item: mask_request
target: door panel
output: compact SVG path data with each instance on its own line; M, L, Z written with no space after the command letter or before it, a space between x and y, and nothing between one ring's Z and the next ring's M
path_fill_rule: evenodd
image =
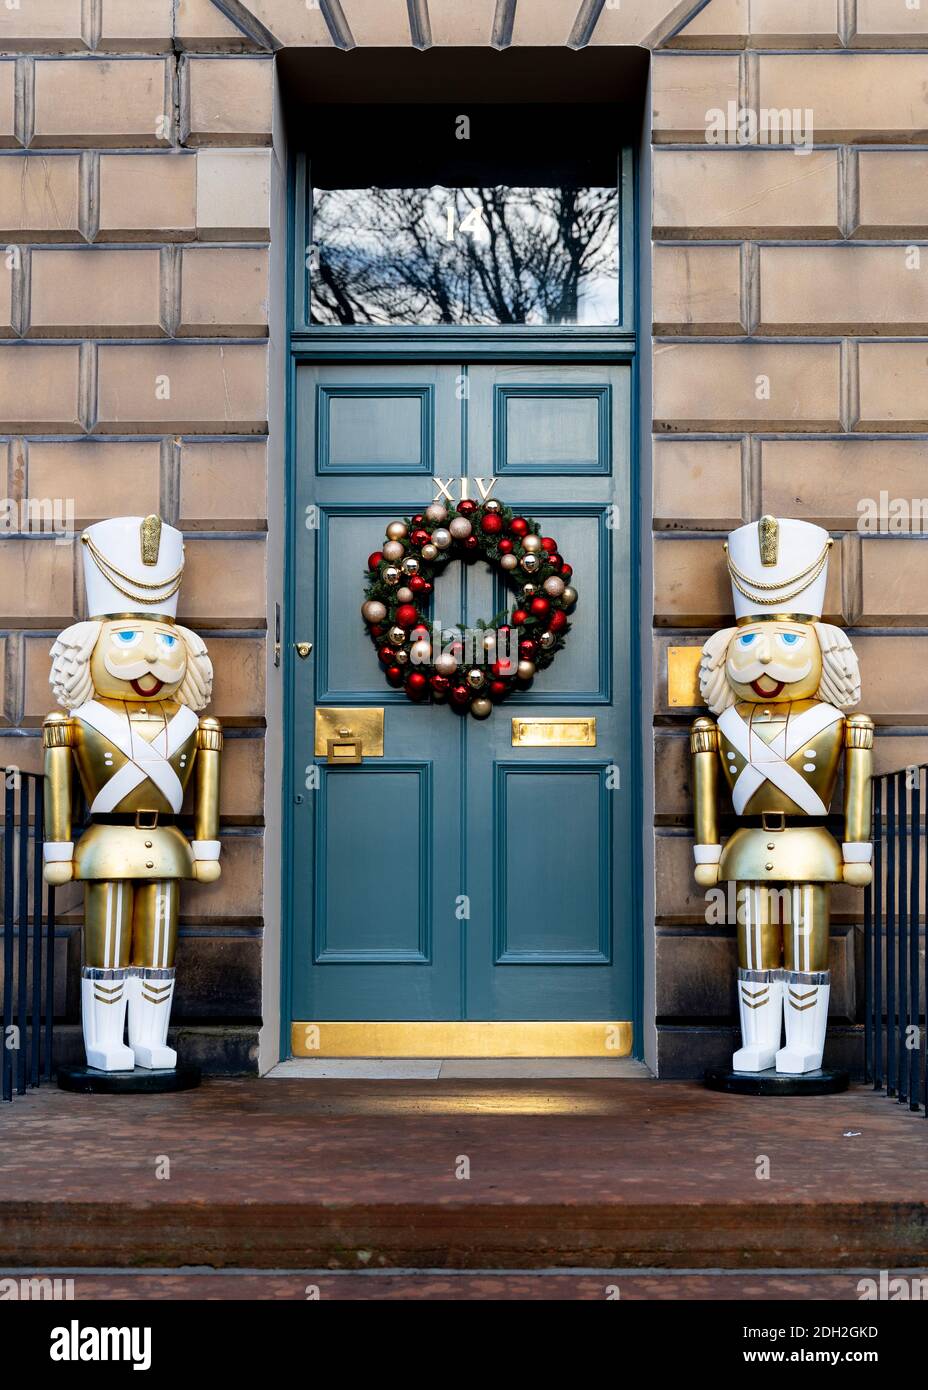
M294 548L297 638L315 642L312 658L295 663L292 735L295 784L303 799L294 808L292 1014L297 1020L633 1020L637 925L633 887L636 834L622 777L632 759L632 550L629 517L630 366L624 365L369 365L299 367ZM565 647L551 666L484 721L459 716L441 704L416 706L387 685L359 613L367 555L381 545L386 522L424 509L436 491L431 475L467 479L496 477L499 499L539 520L572 565L580 598ZM314 705L384 707L384 757L332 770L312 756ZM436 587L431 614L446 626L489 620L517 595L488 565L453 563ZM596 746L512 746L512 720L596 716Z

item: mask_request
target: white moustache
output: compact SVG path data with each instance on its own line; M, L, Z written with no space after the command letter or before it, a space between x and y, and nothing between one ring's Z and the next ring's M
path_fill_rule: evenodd
M809 674L812 668L811 658L801 670L779 666L775 663L767 664L756 662L748 667L736 669L729 663L728 672L731 678L741 684L749 684L763 676L780 683L787 684L800 680Z
M179 679L179 673L175 667L157 664L151 665L143 660L130 666L111 664L108 657L104 657L104 666L109 673L118 679L129 682L136 680L148 675L152 675L163 684L173 684Z

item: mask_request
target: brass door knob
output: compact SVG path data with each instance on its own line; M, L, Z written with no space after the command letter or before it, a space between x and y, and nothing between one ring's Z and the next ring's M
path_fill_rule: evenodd
M298 655L302 660L308 658L312 651L314 645L310 642L303 641L295 643L295 647Z

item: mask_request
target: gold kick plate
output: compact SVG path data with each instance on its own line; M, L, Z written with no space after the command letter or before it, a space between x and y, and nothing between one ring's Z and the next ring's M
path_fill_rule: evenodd
M366 757L383 757L384 707L317 707L315 711L314 752L316 757L326 757L330 765L357 765Z
M482 1058L604 1057L619 1058L631 1055L634 1029L629 1021L596 1021L294 1021L291 1026L291 1051L295 1057Z
M703 702L700 694L698 673L702 654L702 646L669 646L667 653L667 702L670 707L683 707L688 708L699 707Z
M542 747L595 747L597 742L595 717L546 720L512 718L511 746Z

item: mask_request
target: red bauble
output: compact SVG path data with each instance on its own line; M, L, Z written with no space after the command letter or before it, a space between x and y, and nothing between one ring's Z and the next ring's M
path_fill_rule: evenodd
M557 544L555 540L549 537L542 537L541 542L542 549L549 554L557 552Z
M368 558L368 570L377 570L384 559L382 551L375 551L370 554Z
M494 535L500 533L503 528L503 521L501 516L495 512L488 512L481 519L481 528L485 533Z
M531 613L535 616L541 618L545 617L550 610L550 603L548 599L540 595L533 598L530 605Z
M417 547L421 547L429 542L431 538L428 531L421 527L412 531L410 539L412 544Z
M519 647L520 656L526 660L534 660L537 653L537 643L529 638L520 642Z
M383 634L383 626L377 623L369 628L370 635L374 638L380 638Z
M502 699L508 692L510 688L507 682L501 679L494 679L490 685L490 694L493 699Z
M566 581L573 573L573 569L571 565L564 563L566 564L562 564L561 575Z
M407 695L414 700L421 700L428 693L428 680L424 674L420 672L411 672L407 677L405 685Z
M415 574L409 578L408 583L411 590L415 593L419 593L425 590L427 582L421 575Z
M464 499L458 504L457 511L461 514L467 516L473 514L477 509L477 503L470 499Z
M498 679L515 675L517 667L517 663L511 658L503 658L494 662L491 668L493 675Z
M473 556L479 549L479 542L476 536L470 534L463 542L463 546L466 554Z
M412 517L412 521L414 525L421 526L424 520L424 514L417 514Z
M389 683L394 686L400 686L403 682L403 669L396 665L388 667L386 673L386 677Z
M440 674L436 673L430 679L431 686L436 695L443 696L447 694L450 687L450 679Z
M471 693L470 688L466 685L460 684L452 687L451 692L451 699L454 704L458 706L463 706L469 703Z
M428 640L430 636L429 628L423 624L414 627L410 633L410 640L413 642L421 640Z
M521 608L518 608L512 611L511 620L513 626L519 626L525 623L528 615L527 611Z
M405 629L409 629L419 622L419 616L418 611L414 605L410 604L402 604L397 607L395 618L395 623L399 626Z
M427 581L423 581L421 592L426 597L432 593L433 587L432 583Z
M509 529L512 534L518 537L524 537L529 531L529 526L527 521L523 518L518 516L513 518L509 525Z
M556 571L560 571L563 562L561 557L558 553L554 553L547 556L548 564Z
M512 553L514 547L514 543L509 537L504 537L498 542L498 547L501 553L506 554Z
M385 646L380 649L378 654L380 660L385 666L389 666L394 660L395 656L395 652L393 648L389 646Z
M566 614L560 610L556 610L551 616L548 622L548 630L554 633L558 633L566 628L568 621Z
M497 634L498 638L507 638L511 630L509 625L504 624L497 629Z

